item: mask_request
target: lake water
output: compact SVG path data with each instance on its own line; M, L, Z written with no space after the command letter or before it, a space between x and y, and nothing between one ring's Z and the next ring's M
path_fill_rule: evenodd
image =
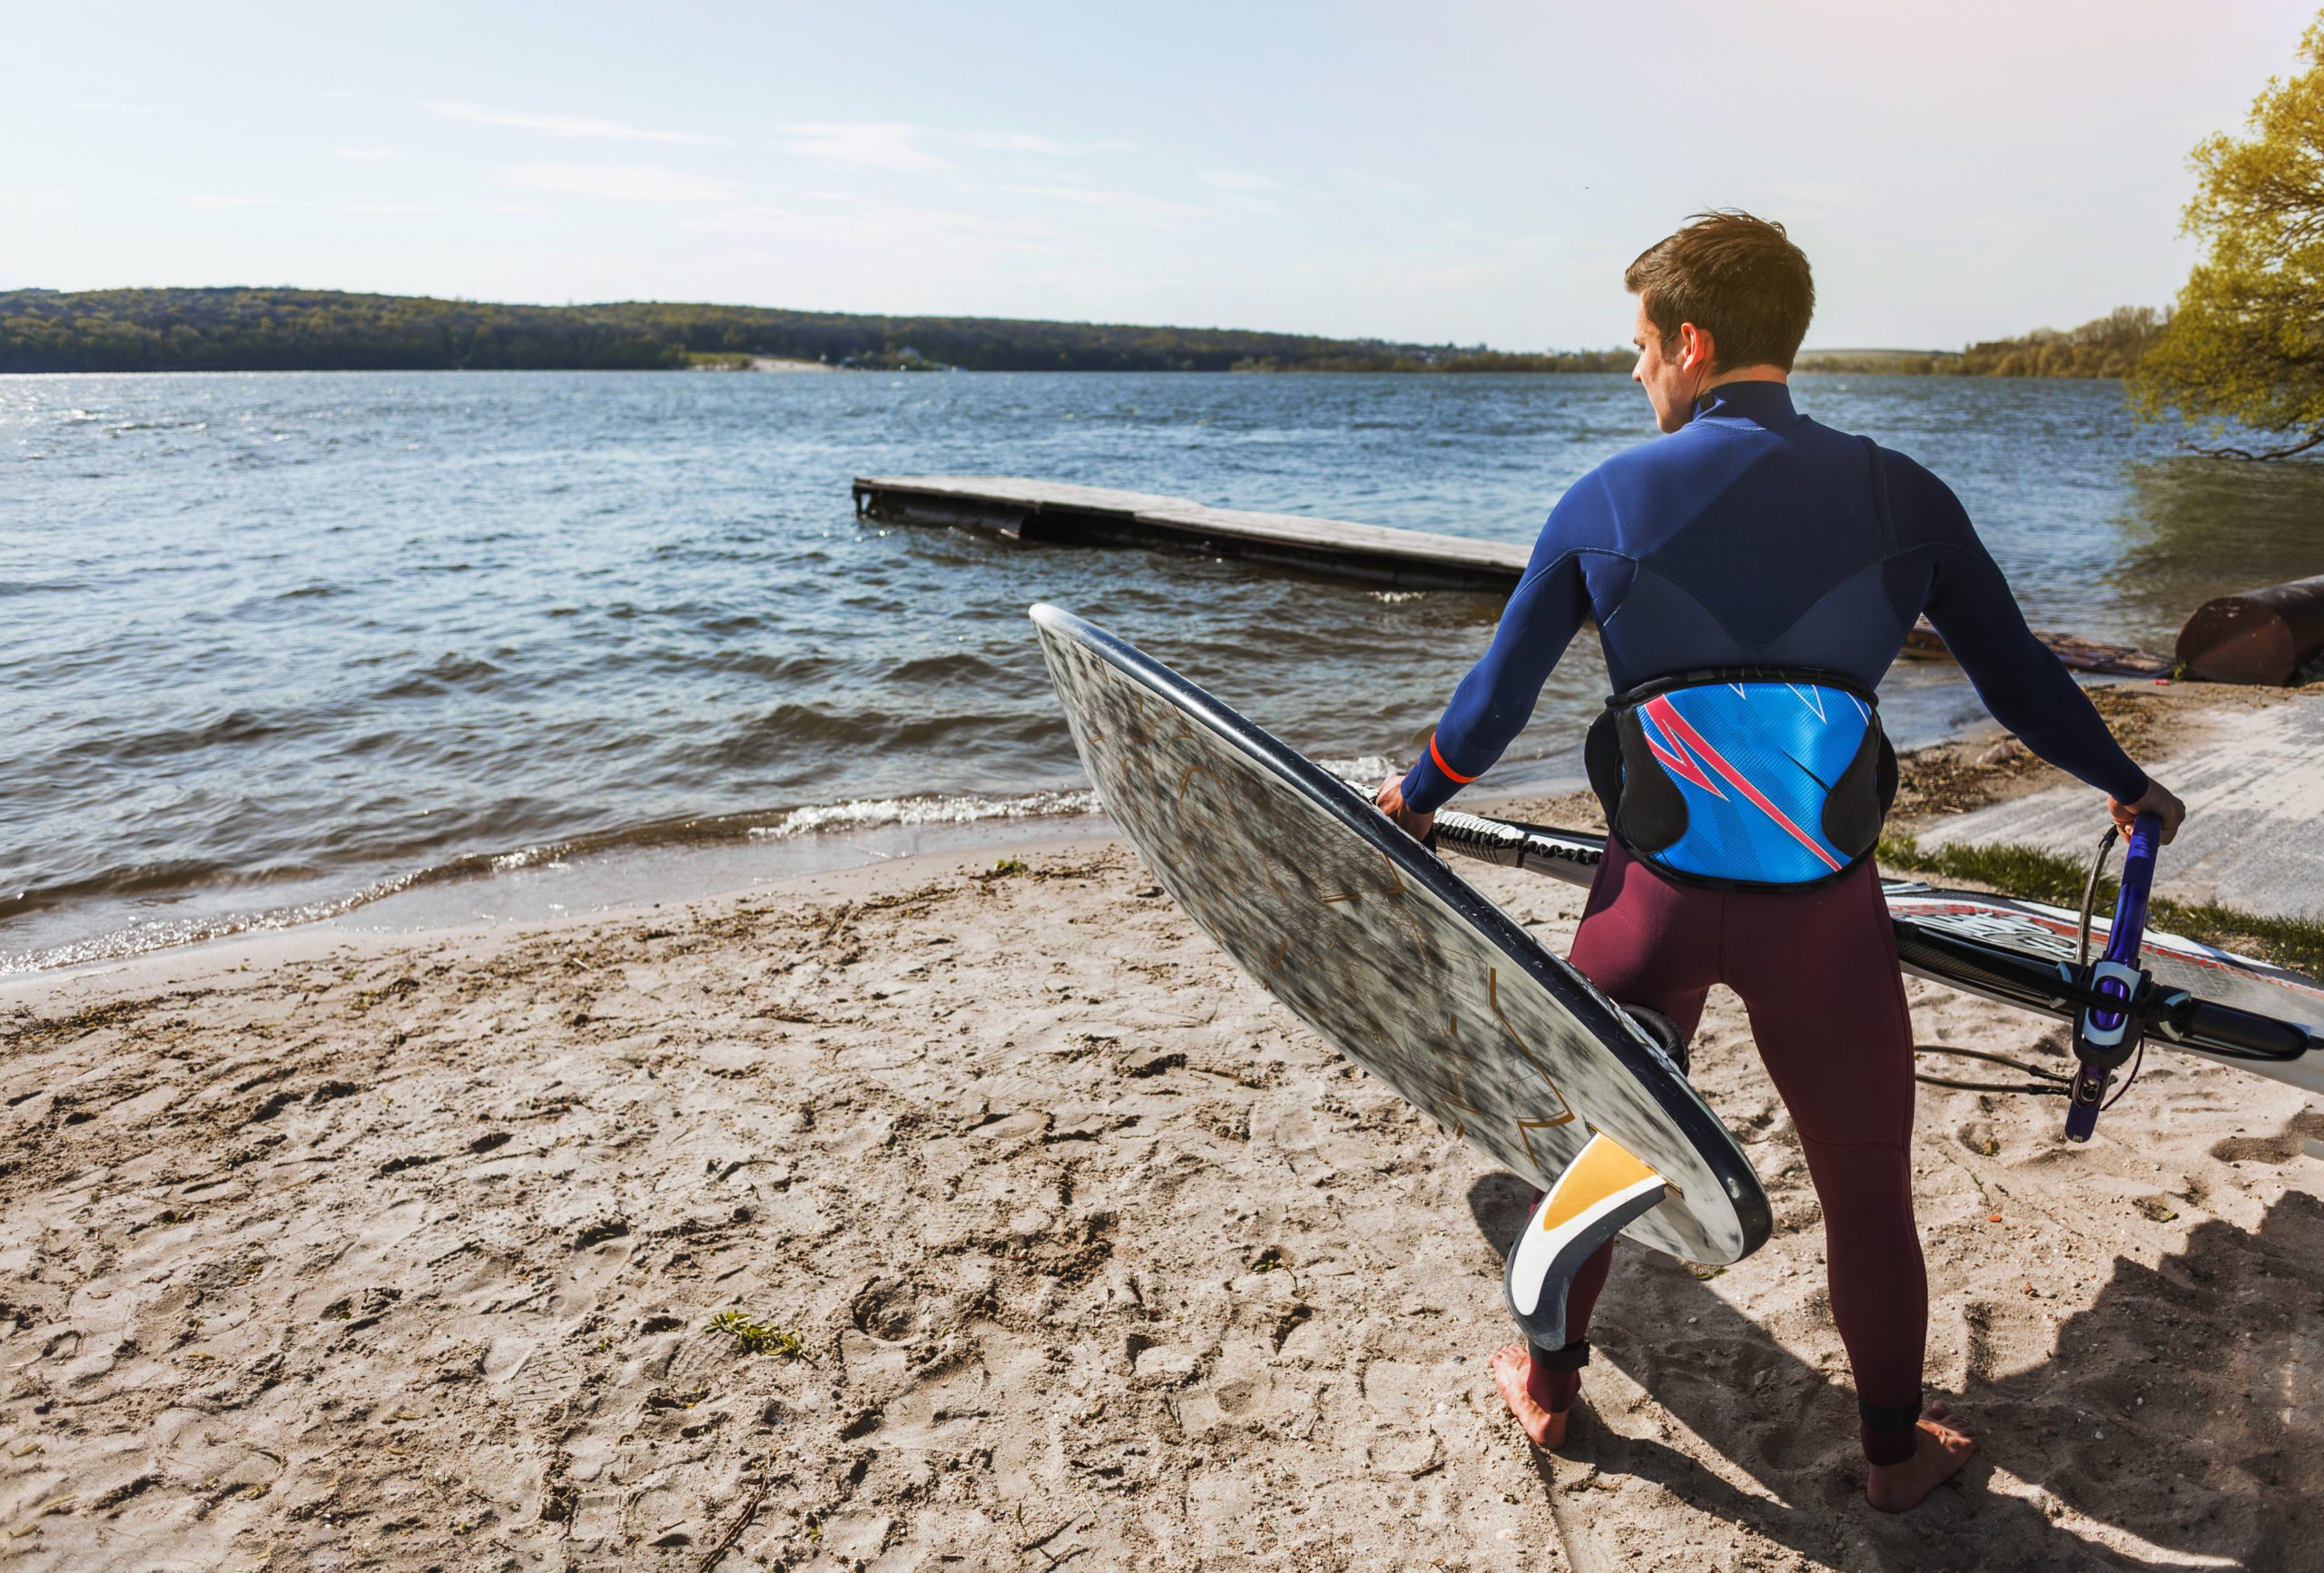
M1489 637L1498 605L1483 595L1369 592L1187 558L1037 547L855 520L848 483L863 473L1003 472L1512 541L1529 541L1558 493L1601 457L1654 436L1642 396L1622 378L444 373L0 378L0 673L14 701L12 744L0 756L0 969L20 969L330 914L402 922L549 911L713 887L940 841L949 825L1086 811L1088 800L1022 611L1047 598L1119 630L1314 754L1353 767L1403 762ZM2201 599L2324 567L2324 470L2227 465L2181 453L2175 432L2134 426L2113 383L1805 377L1802 408L1921 457L1958 489L2038 625L2163 649ZM1594 650L1576 646L1497 785L1561 777L1605 684ZM1949 667L1900 665L1886 692L1893 730L1909 743L1974 718L1974 699Z

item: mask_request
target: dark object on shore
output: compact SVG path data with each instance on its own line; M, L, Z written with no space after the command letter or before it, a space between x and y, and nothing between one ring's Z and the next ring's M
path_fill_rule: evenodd
M2324 653L2324 574L2216 598L2201 605L2186 622L2178 637L2175 653L2190 676L2206 681L2280 686L2293 682L2300 668Z
M1252 561L1328 579L1411 588L1452 590L1505 595L1514 589L1531 555L1527 546L1299 516L1222 509L1168 496L1000 476L859 477L852 488L857 514L884 522L975 529L1017 540L1061 545L1118 546ZM2104 675L2162 677L2173 669L2169 656L2044 632L2038 636L2073 670ZM1923 623L1907 639L1903 652L1907 657L1951 659L1935 630Z

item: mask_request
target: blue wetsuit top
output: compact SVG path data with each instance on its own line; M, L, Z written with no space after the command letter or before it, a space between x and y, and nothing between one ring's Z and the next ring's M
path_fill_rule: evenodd
M1556 503L1487 653L1458 686L1430 743L1402 784L1409 807L1431 812L1495 762L1528 721L1548 676L1584 620L1594 616L1614 690L1693 670L1755 665L1832 671L1875 688L1925 611L1993 715L2042 758L2127 803L2148 785L2055 655L2035 637L1953 491L1914 460L1799 416L1783 383L1738 381L1712 389L1680 432L1620 454L1584 476Z

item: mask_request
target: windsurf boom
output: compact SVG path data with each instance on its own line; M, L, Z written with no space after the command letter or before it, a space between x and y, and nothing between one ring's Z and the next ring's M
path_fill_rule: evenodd
M2324 1031L2324 984L2289 969L2173 935L2146 931L2137 954L2156 985L2142 1008L2145 1028L2174 1047L2324 1095L2324 1056L2315 1048ZM1935 889L1919 880L1887 880L1882 888L1896 929L1900 963L1905 971L1975 995L2068 1021L2106 1002L2076 982L2078 914L2004 896ZM1442 851L1588 886L1603 855L1603 836L1447 810L1436 815L1430 844ZM2100 924L2094 932L2111 941L2114 924Z

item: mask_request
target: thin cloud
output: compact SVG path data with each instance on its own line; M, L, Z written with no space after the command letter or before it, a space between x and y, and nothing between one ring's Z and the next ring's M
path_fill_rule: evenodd
M1014 193L1098 209L1154 224L1168 226L1212 217L1210 210L1126 192L1087 186L1053 184L1049 185L1011 185L1001 188Z
M813 211L760 205L735 207L711 216L688 220L676 226L683 230L787 240L836 242L927 243L931 237L955 241L967 241L1000 250L1063 254L1068 250L1054 228L1039 221L953 210L919 207L835 194L809 193L814 200L830 203L830 211Z
M807 157L861 167L897 171L928 172L950 168L949 162L916 145L921 128L894 123L819 123L785 125L780 145L786 151Z
M295 200L209 193L191 193L171 199L174 205L201 209L276 208L296 207L305 205Z
M1025 152L1064 157L1078 156L1086 149L1035 134L1003 131L964 133L964 139L972 145L986 151Z
M598 118L546 115L491 109L465 103L438 102L427 105L432 112L446 118L476 123L537 132L561 138L617 140L703 145L725 145L727 139L691 133L643 128L620 121Z
M1831 207L1846 205L1856 199L1856 188L1839 184L1782 184L1769 187L1771 193L1783 202L1801 206Z
M1091 142L1069 143L1038 134L1005 130L980 130L954 133L958 140L985 152L1019 152L1051 157L1076 158L1097 153L1138 152L1137 143L1117 139L1103 139Z
M1254 214L1278 214L1284 211L1279 202L1264 193L1282 190L1277 182L1268 177L1249 172L1206 172L1198 177L1203 183L1222 192L1221 202L1227 211Z
M832 238L846 221L766 206L735 207L712 216L684 221L677 227L685 231L786 239Z
M734 181L652 166L534 165L512 170L507 178L508 184L537 190L621 202L678 203L732 202L740 189Z
M358 203L337 206L333 211L342 214L389 216L407 216L434 214L442 211L434 206L384 203Z
M72 106L75 111L139 115L153 113L152 106L106 101L84 101L74 103Z
M0 188L0 206L19 214L64 212L74 205L74 194L64 187Z
M549 216L552 210L535 204L520 203L487 202L478 205L479 211L498 215L512 216Z
M396 150L385 148L340 148L333 150L334 155L343 159L368 162L373 162L388 160L398 156Z
M1423 194L1421 188L1409 182L1369 172L1341 168L1336 173L1342 183L1353 190L1378 194L1403 196L1415 196Z
M851 271L879 270L884 261L937 249L955 270L1004 269L1019 279L1029 265L1070 262L1078 269L1099 261L1098 253L1038 217L903 203L857 194L821 195L804 192L792 207L741 206L678 223L678 230L725 237L728 247L747 247L788 269L843 260Z

